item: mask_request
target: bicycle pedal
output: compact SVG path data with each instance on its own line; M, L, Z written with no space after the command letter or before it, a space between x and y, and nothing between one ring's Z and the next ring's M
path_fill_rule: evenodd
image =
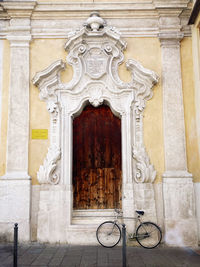
M129 237L129 240L132 241L136 240L136 237Z
M129 238L129 240L136 240L136 235L130 235Z

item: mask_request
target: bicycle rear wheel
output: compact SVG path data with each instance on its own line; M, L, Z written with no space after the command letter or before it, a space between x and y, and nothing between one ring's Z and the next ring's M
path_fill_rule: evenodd
M117 245L119 242L121 238L121 231L119 227L115 222L111 221L107 221L103 223L97 228L96 235L98 241L102 246L107 248L111 248Z
M160 244L162 237L162 233L159 227L155 224L151 222L144 222L139 225L136 231L136 239L139 244L143 247L149 249L155 248L156 247Z

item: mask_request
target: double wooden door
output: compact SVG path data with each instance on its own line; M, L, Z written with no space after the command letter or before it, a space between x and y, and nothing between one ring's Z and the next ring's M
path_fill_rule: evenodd
M76 117L73 122L73 205L74 209L104 209L121 208L121 189L122 185L121 156L121 120L115 116L106 104L96 108L90 105L85 107L80 116Z

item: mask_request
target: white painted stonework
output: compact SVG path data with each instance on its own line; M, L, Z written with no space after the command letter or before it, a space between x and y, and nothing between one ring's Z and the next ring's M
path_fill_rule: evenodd
M7 11L10 16L9 25L7 25L7 35L6 37L10 44L10 64L9 83L8 119L7 140L6 163L6 174L0 178L0 203L1 207L0 212L0 235L5 235L5 240L13 240L13 229L14 223L19 223L20 230L19 239L21 241L30 241L30 223L31 183L31 179L28 173L28 157L29 135L29 79L29 42L31 41L30 28L30 17L35 3L29 3L27 2L24 7L28 9L23 16L23 19L19 18L22 13L13 15L13 7L9 8L10 3L4 3L8 5L8 9Z
M152 71L145 69L140 63L129 59L126 64L127 68L133 74L131 83L125 83L120 80L118 74L118 65L123 61L123 52L127 44L120 37L119 32L114 28L106 25L105 21L96 13L92 13L81 30L70 33L65 48L69 53L67 60L74 68L74 76L70 84L62 84L60 80L60 71L65 68L65 62L57 61L43 71L36 74L32 82L40 89L40 98L47 102L47 107L51 115L51 145L43 164L38 171L38 180L41 184L38 223L38 240L44 242L69 242L80 244L79 242L96 243L95 233L97 218L93 215L88 223L81 226L77 223L76 214L73 210L72 160L72 130L73 118L79 115L85 106L89 103L96 107L104 103L110 106L113 113L121 119L122 143L122 175L123 179L122 206L124 217L134 217L136 209L145 209L147 218L157 221L154 194L152 183L155 179L156 173L145 150L143 142L143 126L142 115L146 101L152 97L152 87L158 80L157 75ZM128 228L134 227L134 222L126 221ZM90 216L91 211L85 211L83 216ZM57 204L49 205L52 201ZM104 213L109 212L104 209Z
M30 239L30 207L29 207L31 199L30 200L31 181L27 179L18 178L18 179L14 178L4 179L0 181L0 225L1 241L13 241L13 228L15 223L18 223L19 227L19 241L21 242L23 241L28 242Z

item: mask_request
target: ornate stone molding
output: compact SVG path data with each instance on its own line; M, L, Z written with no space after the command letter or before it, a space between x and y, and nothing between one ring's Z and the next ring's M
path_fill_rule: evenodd
M124 2L117 3L113 2L108 3L98 2L93 3L89 2L85 2L81 5L72 1L71 3L67 2L57 2L15 1L6 1L0 2L0 6L2 22L10 19L10 16L15 17L22 17L26 18L31 16L31 31L33 38L65 38L67 33L78 26L77 18L81 21L85 20L90 12L97 10L103 13L105 18L110 22L114 19L118 25L116 25L124 37L157 37L161 29L159 25L161 16L165 16L165 18L180 18L180 27L185 36L191 36L190 27L186 26L191 12L192 5L189 0L172 1L158 0L153 1L145 0L146 1ZM7 23L3 24L3 29L0 34L0 36L5 37L7 33Z
M42 183L52 183L50 176L58 163L57 172L62 173L59 183L70 183L71 179L71 153L72 127L71 120L81 112L84 107L88 102L96 107L100 105L104 102L109 105L113 112L122 119L123 167L123 171L124 183L131 183L134 181L138 183L153 182L156 173L151 165L147 154L144 147L143 136L143 112L146 101L153 97L152 88L158 81L158 76L152 71L146 69L138 62L134 60L129 60L125 63L127 68L132 74L132 79L130 83L126 83L121 81L118 75L118 65L122 63L124 58L123 52L126 47L126 42L122 40L119 32L116 28L108 26L98 13L93 12L82 29L69 33L65 48L68 52L67 61L73 68L74 75L71 81L66 84L62 83L60 79L60 72L65 69L65 63L60 60L55 62L43 71L37 73L33 79L33 83L40 89L40 99L47 102L47 108L51 115L51 126L53 138L51 138L51 146L44 163L40 168L38 175L38 180ZM60 147L60 141L62 145L62 154L60 162L56 150L51 147ZM132 154L132 147L134 147L134 153Z
M145 107L145 102L150 99L153 95L151 88L157 83L159 79L156 73L143 67L140 63L136 61L131 59L132 60L129 59L126 63L126 65L127 69L131 71L132 75L132 81L129 86L132 87L136 88L135 97L135 109L137 114L141 114L139 113L142 112Z
M58 166L61 154L60 147L60 106L58 102L58 97L56 91L63 87L60 78L60 72L65 69L66 65L62 60L58 60L50 65L49 67L42 71L37 73L32 80L34 85L38 86L40 93L39 95L41 100L46 101L47 105L47 109L50 113L51 141L51 145L48 151L46 158L45 158L43 166L41 166L37 174L38 181L41 183L46 183L55 184L59 183L60 179L60 169L56 167Z
M40 99L43 100L48 101L54 97L55 99L55 90L57 90L62 84L60 80L60 72L65 69L65 63L61 60L57 60L44 70L40 72L36 73L32 81L34 85L38 87L40 91Z
M160 43L162 48L166 48L173 47L179 48L180 47L180 43L184 36L184 34L182 32L178 31L179 32L169 33L160 33L158 37L159 37Z
M156 175L156 171L154 169L153 165L150 164L150 160L145 149L143 142L143 111L146 105L146 101L152 97L153 93L151 89L158 81L159 79L156 73L150 70L146 69L138 62L134 60L127 60L126 65L127 69L131 71L132 75L132 80L130 85L134 86L135 90L134 110L135 114L134 126L135 130L135 140L133 148L133 158L135 161L135 167L133 172L135 181L138 183L150 182L151 184L155 179Z
M8 17L17 18L30 18L31 15L35 7L37 2L34 0L30 0L32 1L3 1L1 4L3 7L5 11L10 16Z

